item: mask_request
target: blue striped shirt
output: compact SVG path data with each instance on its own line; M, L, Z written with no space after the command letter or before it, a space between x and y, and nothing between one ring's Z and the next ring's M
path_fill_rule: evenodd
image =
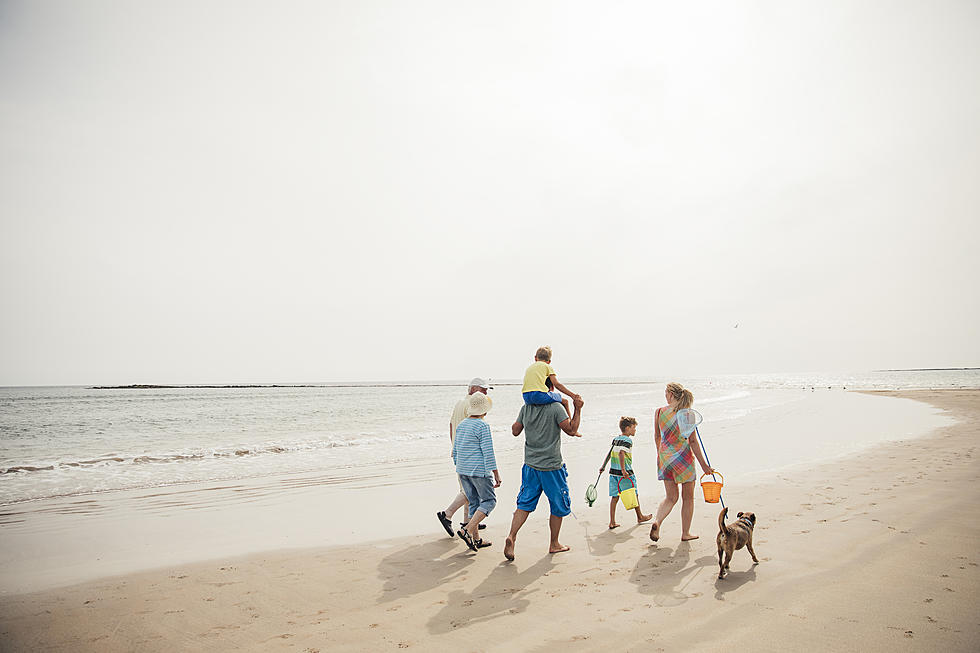
M492 477L492 471L497 469L490 427L482 419L468 418L460 423L456 429L452 454L457 473L461 475L481 477Z

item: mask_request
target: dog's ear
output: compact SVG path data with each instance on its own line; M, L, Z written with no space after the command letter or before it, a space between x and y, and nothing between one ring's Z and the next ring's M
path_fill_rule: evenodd
M738 512L737 515L737 517L742 517L743 513L744 512Z

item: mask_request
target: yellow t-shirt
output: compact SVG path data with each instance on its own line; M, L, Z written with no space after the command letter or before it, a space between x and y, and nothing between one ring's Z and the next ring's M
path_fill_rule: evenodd
M547 377L556 373L550 364L542 361L536 361L527 368L524 379L522 393L536 391L545 392L549 391L545 383Z

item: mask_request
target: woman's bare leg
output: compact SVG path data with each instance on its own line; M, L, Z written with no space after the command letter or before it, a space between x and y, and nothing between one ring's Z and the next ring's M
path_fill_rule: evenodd
M659 539L659 529L662 522L671 511L678 500L679 494L677 484L665 479L664 484L666 495L664 499L659 506L657 512L654 523L652 525L650 535L651 540L656 541Z
M681 515L682 523L682 541L697 539L699 537L689 532L693 520L695 484L693 480L682 484L682 491L681 489L682 501Z

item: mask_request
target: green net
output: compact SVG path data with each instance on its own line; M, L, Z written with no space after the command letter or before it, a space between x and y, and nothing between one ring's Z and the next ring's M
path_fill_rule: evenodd
M597 499L597 491L595 485L590 484L587 489L585 498L590 508Z

